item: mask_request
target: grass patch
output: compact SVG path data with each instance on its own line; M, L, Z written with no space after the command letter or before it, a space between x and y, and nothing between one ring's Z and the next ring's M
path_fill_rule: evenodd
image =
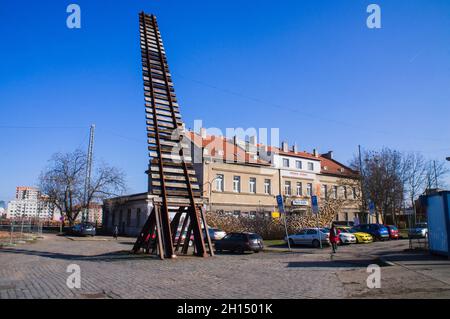
M267 247L274 246L285 246L286 244L287 243L283 240L264 240L264 242L265 246L269 246Z
M400 238L408 239L409 238L408 234L408 230L406 229L399 229L399 234Z

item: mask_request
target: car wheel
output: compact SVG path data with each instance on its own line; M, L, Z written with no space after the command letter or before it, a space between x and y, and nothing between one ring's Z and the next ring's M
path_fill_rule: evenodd
M312 243L312 244L314 248L319 248L320 246L320 244L319 240L314 240Z
M357 237L356 240L356 244L359 244L359 241Z

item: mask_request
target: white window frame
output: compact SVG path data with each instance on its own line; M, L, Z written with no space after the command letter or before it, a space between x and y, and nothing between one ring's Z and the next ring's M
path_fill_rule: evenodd
M264 186L264 190L265 194L270 195L271 193L271 180L269 179L265 179Z
M303 196L303 186L302 182L297 182L296 185L296 192L297 196Z
M239 176L234 176L233 179L233 192L238 193L242 192L241 191L241 177Z
M224 192L224 175L222 174L217 174L215 181L216 181L216 187L215 187L217 192Z
M311 198L313 191L313 184L311 183L307 183L307 196L310 196Z
M256 178L252 177L249 180L249 192L253 194L256 194L257 190L256 186L257 180Z
M291 181L285 181L284 183L284 187L285 195L287 196L291 196L292 192L292 185Z

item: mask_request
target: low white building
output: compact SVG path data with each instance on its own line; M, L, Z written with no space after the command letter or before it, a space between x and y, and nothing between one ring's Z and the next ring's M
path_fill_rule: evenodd
M118 228L120 235L134 236L138 236L147 220L153 208L153 198L156 196L149 195L147 192L142 194L138 194L109 199L105 200L103 204L103 221L102 219L103 229L107 232L112 233L116 226Z

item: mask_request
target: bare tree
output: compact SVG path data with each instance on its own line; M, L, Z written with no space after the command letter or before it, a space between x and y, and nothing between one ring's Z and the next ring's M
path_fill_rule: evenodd
M387 215L392 216L392 222L396 222L396 217L402 206L404 195L404 183L407 170L407 165L401 153L397 151L385 148L380 151L365 151L363 154L362 169L359 164L359 159L355 157L350 164L352 168L364 172L363 185L366 197L374 203L376 211L377 222L380 222L380 214L385 222Z
M446 187L445 178L450 172L447 166L446 161L441 161L429 160L426 165L426 185L427 183L426 189L431 189L435 188L437 189Z
M87 193L86 200L84 194L85 178L85 174L87 162L87 154L79 149L71 153L57 154L53 155L46 170L41 173L39 180L40 188L43 193L49 197L49 201L57 207L65 215L72 226L80 213L90 205L93 201L100 201L111 196L117 196L121 194L126 190L125 179L125 175L121 170L109 166L104 163L100 163L96 168L94 164L94 173Z
M405 176L405 191L410 202L413 207L414 203L418 195L422 193L426 189L427 179L427 163L424 157L419 153L410 153L405 155L405 159L407 170Z

